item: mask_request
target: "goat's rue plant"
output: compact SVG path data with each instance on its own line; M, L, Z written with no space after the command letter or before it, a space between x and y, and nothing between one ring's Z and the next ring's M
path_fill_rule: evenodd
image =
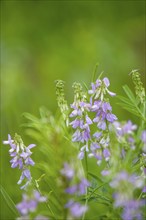
M110 85L110 80L106 77L101 78L102 75L94 82L88 88L76 82L73 84L74 96L73 102L69 106L65 98L64 82L60 80L56 80L56 94L60 113L54 116L45 108L40 108L40 119L28 113L23 113L28 122L24 125L26 128L26 133L33 139L35 144L25 145L20 136L16 134L13 138L8 134L8 140L2 142L10 146L9 150L11 167L20 170L20 177L17 183L20 187L22 191L22 201L15 205L20 215L16 214L16 219L33 219L37 220L58 219L95 219L104 220L102 219L141 220L146 219L145 207L146 189L145 181L146 179L146 126L145 103L146 105L145 91L138 72L134 69L130 74L135 87L135 94L126 84L123 88L125 92L125 97L121 96L117 96L120 106L136 116L138 120L138 125L134 124L130 119L127 121L119 121L110 104L110 100L115 98L116 94L109 89ZM32 151L40 157L34 161ZM36 170L37 180L33 176L34 168Z

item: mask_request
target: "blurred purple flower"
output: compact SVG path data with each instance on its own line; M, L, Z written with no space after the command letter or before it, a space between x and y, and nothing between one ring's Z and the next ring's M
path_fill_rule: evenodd
M141 139L143 143L143 148L142 149L145 154L146 152L146 130L144 130L141 135Z
M62 175L63 175L69 179L70 181L74 176L74 171L70 166L68 163L64 163L64 168L60 171Z
M73 202L75 201L71 200L66 204L66 206L64 207L69 208L70 212L73 217L78 218L82 216L86 211L87 213L88 207L84 205L82 205L78 202Z
M88 188L90 185L89 181L87 179L83 178L84 179L81 179L80 183L76 185L74 185L70 187L68 187L65 191L66 193L71 194L75 194L76 193L78 195L82 195L86 193L87 186Z
M141 138L142 142L145 143L146 143L146 131L145 129L142 133Z
M140 220L144 219L142 218L142 214L140 208L145 205L145 202L141 200L137 201L139 200L132 200L127 202L126 202L124 206L122 217L123 220Z
M32 194L33 195L28 196L27 194L23 194L23 198L22 202L18 203L16 206L21 215L25 215L24 216L28 214L30 213L28 212L34 212L37 208L39 202L44 202L48 199L45 197L40 195L40 193L38 191L34 190Z

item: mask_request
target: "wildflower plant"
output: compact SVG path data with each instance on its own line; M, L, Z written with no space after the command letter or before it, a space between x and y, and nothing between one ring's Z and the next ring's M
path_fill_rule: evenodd
M74 95L73 100L69 106L65 100L64 82L60 80L56 80L56 91L58 106L60 110L60 114L53 115L44 107L40 108L40 117L38 118L28 113L24 113L24 116L27 121L23 126L27 135L33 139L35 144L25 146L20 136L16 134L14 138L8 135L8 140L2 143L10 146L9 154L11 158L10 162L12 168L17 168L22 172L17 184L21 184L22 200L15 205L1 186L1 191L15 210L16 219L42 219L70 219L97 219L142 220L146 218L145 208L146 190L146 126L145 105L146 101L144 88L137 70L130 72L135 89L135 94L127 85L123 86L125 92L125 96L120 96L110 90L110 80L105 76L101 75L87 87L77 82L73 84ZM128 121L119 121L117 115L113 110L110 101L111 99L118 100L120 105L125 109L136 116L139 120L137 124L133 123L130 118ZM31 149L36 145L35 159L34 161ZM35 175L32 173L35 168Z

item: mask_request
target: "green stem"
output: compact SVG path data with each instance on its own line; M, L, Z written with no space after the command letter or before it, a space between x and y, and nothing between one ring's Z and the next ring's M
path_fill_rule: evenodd
M88 164L87 157L87 153L85 150L85 170L86 178L88 181ZM88 200L88 189L86 186L86 197L85 206L87 206ZM84 213L82 219L83 220L85 219L85 214L87 213Z
M85 166L86 178L88 181L88 165L87 156L87 152L85 150Z

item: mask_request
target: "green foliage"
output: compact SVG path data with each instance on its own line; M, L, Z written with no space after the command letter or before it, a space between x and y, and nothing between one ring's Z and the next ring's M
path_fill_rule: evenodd
M140 85L142 93L139 92L136 92L137 97L136 95L136 98L134 94L131 90L127 85L123 86L124 91L127 97L126 98L122 96L118 96L118 97L122 102L118 104L122 105L120 106L125 109L129 112L138 117L146 123L145 112L145 106L146 100L145 96L144 89L142 86L141 80L139 84ZM137 89L135 90L137 91Z
M0 192L4 199L4 200L10 209L13 213L15 217L21 216L20 215L16 207L16 205L13 201L9 195L1 185L0 186Z

